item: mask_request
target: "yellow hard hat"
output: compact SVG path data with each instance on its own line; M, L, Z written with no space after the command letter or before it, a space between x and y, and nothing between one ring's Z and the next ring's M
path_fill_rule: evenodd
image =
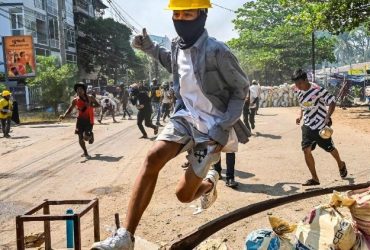
M210 2L210 0L170 0L169 3L167 10L181 10L200 9L205 9L212 8L212 6Z
M11 92L7 90L4 90L2 93L3 98L4 97L12 95L11 94Z

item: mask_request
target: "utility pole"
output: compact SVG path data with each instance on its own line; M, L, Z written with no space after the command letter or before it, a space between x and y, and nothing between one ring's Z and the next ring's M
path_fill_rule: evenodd
M312 64L313 78L313 82L315 82L315 30L313 30L312 33Z
M64 30L65 24L64 26L65 14L65 7L64 0L58 0L58 17L59 35L60 54L61 56L61 63L63 66L66 62L66 58L65 39L65 34Z

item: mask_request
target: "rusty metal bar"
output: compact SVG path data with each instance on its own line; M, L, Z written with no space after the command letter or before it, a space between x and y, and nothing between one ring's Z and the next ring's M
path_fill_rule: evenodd
M49 205L83 205L87 204L91 202L91 200L62 200L58 201L54 200L50 200L52 201L49 201Z
M81 231L80 233L81 228L80 221L80 216L79 218L78 214L74 214L73 218L74 224L74 249L77 250L81 250Z
M99 211L99 203L98 199L95 199L94 207L93 209L93 213L94 231L94 242L96 242L100 241L100 228Z
M17 246L17 250L23 250L25 249L24 236L24 224L20 216L17 216L16 219L16 228Z
M39 205L36 206L32 208L23 214L26 215L31 215L40 210L47 204L47 201L45 201Z
M44 225L45 241L45 250L51 250L51 238L50 225L50 221L44 221ZM45 215L49 215L50 213L50 207L47 201L48 200L45 200L45 204L43 208L43 214Z
M69 220L73 219L73 215L22 215L24 216L20 216L21 220L25 222L28 221L52 221L65 220Z
M178 240L173 242L170 247L171 250L186 249L192 249L199 245L203 241L211 235L237 221L270 209L292 202L323 195L332 193L333 191L337 191L341 192L366 188L370 186L370 182L360 184L339 186L320 189L309 191L302 193L292 195L268 200L246 206L224 215L214 220L207 223L200 227L196 230L182 237Z

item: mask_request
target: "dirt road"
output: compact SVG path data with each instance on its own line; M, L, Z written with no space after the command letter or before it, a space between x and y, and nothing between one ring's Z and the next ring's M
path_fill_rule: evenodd
M114 225L114 213L119 211L123 219L132 185L146 153L153 143L153 140L139 140L140 134L136 126L136 121L122 121L115 125L108 118L103 125L95 125L95 143L87 147L93 159L87 161L80 157L81 152L74 134L74 124L68 123L14 127L11 140L0 138L0 249L15 249L15 216L46 199L90 199L98 197L100 201L101 232L104 237L108 234L106 227ZM180 166L185 159L183 155L172 161L161 172L153 199L138 228L137 235L159 245L163 245L215 218L246 205L274 197L297 193L305 190L299 185L309 177L300 147L301 128L295 125L297 108L277 108L273 109L262 109L256 119L256 128L250 142L240 146L236 159L236 179L241 183L236 191L225 187L224 182L220 181L218 186L219 198L212 208L197 215L193 215L194 210L191 206L199 203L182 204L177 201L174 192L176 184L183 171ZM323 187L349 183L358 183L370 180L370 115L364 108L353 110L338 110L334 117L334 141L343 158L347 163L350 175L344 181L340 178L335 162L330 155L319 149L314 152L319 176ZM214 235L214 238L226 238L231 249L243 249L244 239L252 229L268 227L267 213L262 213L232 225ZM325 201L328 197L320 197L278 208L269 212L293 222L299 221L311 207ZM52 242L54 248L65 248L65 224L61 222L52 223ZM83 245L86 250L92 244L92 215L87 215L82 221ZM26 225L26 233L42 231L42 223L30 223ZM63 213L67 207L52 208L52 214ZM153 132L148 129L149 135Z

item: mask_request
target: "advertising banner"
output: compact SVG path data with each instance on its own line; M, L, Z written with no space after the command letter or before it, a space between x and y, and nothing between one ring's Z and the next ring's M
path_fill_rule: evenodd
M36 75L36 66L35 55L32 36L7 36L3 38L3 43L4 55L5 67L6 73L9 79L14 79L14 80L22 78L35 77Z

